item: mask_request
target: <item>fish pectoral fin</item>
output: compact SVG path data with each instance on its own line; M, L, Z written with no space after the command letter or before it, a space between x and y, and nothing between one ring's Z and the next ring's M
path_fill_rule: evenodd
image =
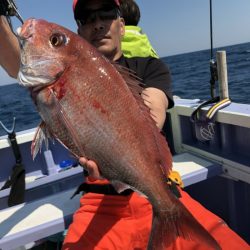
M111 183L114 188L117 192L117 193L121 193L126 190L128 189L132 189L131 186L128 185L122 182L118 181L111 181Z
M52 89L50 89L51 93L51 96L54 100L56 111L56 115L58 120L60 120L60 121L65 128L71 141L74 142L71 144L74 144L74 149L70 148L61 140L57 137L56 139L67 149L70 150L73 155L78 158L81 156L82 157L86 157L85 151L83 146L80 140L74 125L67 112L67 110L65 110L65 106L62 104L61 100L57 98L57 96L56 92Z
M119 181L111 181L111 183L114 188L117 192L117 193L121 193L126 190L129 189L133 190L133 191L138 193L141 196L145 198L149 198L146 195L139 191L135 188L129 185Z
M31 145L31 152L33 160L34 160L39 150L41 152L42 145L43 141L45 142L45 146L47 150L48 148L48 139L50 138L54 138L54 137L50 132L47 127L44 121L42 121L38 127L37 129Z

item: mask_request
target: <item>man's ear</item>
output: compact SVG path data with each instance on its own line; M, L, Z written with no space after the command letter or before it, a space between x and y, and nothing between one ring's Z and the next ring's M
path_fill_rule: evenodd
M125 21L121 16L120 21L120 31L122 36L126 35L125 34Z

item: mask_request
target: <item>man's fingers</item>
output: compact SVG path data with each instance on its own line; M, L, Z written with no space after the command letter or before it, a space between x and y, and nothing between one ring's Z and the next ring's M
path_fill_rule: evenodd
M91 176L92 178L99 179L103 179L100 173L97 165L94 161L86 159L87 158L81 157L79 159L80 164L84 166L88 171L90 177Z
M86 165L88 160L86 158L82 157L79 158L79 163L82 165Z

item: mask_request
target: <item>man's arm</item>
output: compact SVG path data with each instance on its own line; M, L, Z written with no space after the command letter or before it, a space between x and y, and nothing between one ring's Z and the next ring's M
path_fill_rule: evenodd
M166 113L168 106L168 100L164 92L159 89L151 87L144 89L142 93L142 99L143 97L145 103L150 109L151 115L152 117L155 121L157 126L158 126L161 130L163 126L166 118Z
M11 77L16 78L17 76L20 64L20 49L18 41L16 37L12 32L6 19L5 16L0 16L0 64L7 72Z

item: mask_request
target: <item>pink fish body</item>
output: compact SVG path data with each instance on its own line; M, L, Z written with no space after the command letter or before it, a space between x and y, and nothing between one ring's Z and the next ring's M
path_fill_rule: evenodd
M128 72L120 67L112 64L93 47L89 43L72 32L56 24L49 23L43 20L30 19L24 24L19 32L21 48L21 65L19 75L19 80L22 85L30 89L33 100L44 123L42 128L44 136L56 138L70 150L77 157L84 156L96 162L103 176L113 183L118 182L130 187L146 195L153 207L153 222L148 249L165 249L176 237L181 236L202 242L213 249L220 249L217 243L193 217L182 204L169 190L166 184L166 176L170 173L172 159L168 146L152 118L140 95L140 88L137 81L134 77L130 77ZM40 142L35 141L35 152Z

